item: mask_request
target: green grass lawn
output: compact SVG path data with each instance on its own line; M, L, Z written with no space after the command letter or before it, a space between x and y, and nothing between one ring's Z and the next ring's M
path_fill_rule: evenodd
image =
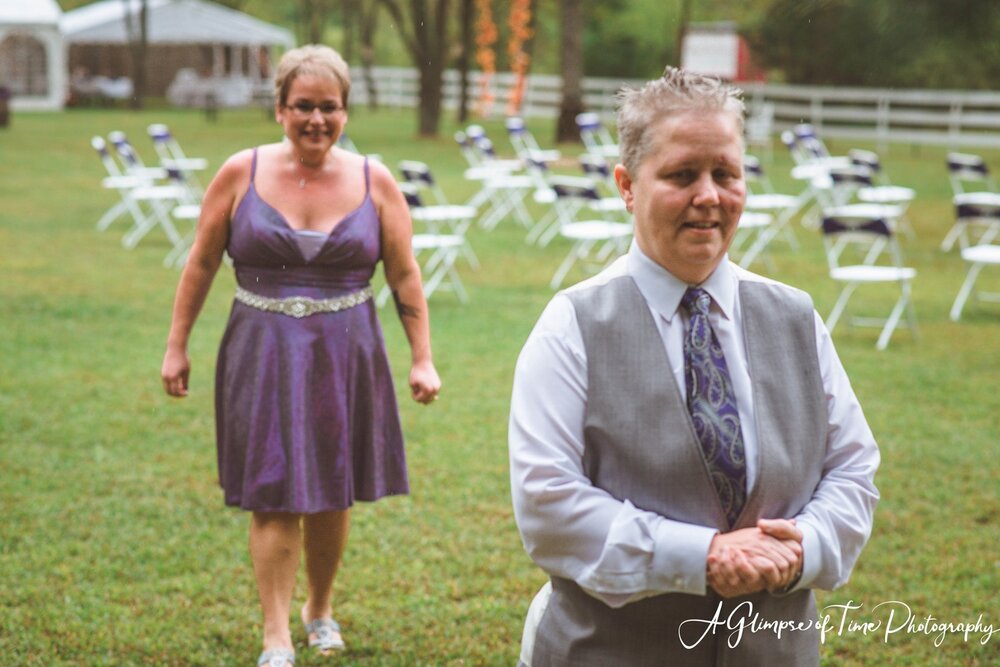
M181 402L164 396L158 375L178 272L160 265L168 244L156 230L131 252L120 247L123 220L101 235L93 225L115 197L98 186L103 170L89 146L90 136L123 129L151 163L146 124L166 121L190 155L205 156L214 170L229 153L280 138L280 127L257 111L223 111L214 124L195 111L83 111L56 114L15 114L0 140L0 665L250 665L259 651L259 615L246 544L247 515L224 508L216 480L213 420L213 362L234 289L231 269L221 271L191 340L191 397ZM545 250L523 244L523 231L507 221L491 232L473 229L469 237L483 265L477 272L461 268L472 302L464 306L444 291L430 301L435 359L444 382L441 400L429 407L416 406L405 394L408 348L392 309L381 313L402 404L413 494L355 508L353 533L336 587L335 614L343 626L349 650L333 660L320 660L300 649L297 665L511 665L516 661L524 612L545 577L524 555L511 512L507 475L506 424L512 373L518 351L551 293L546 284L568 248L556 241ZM886 601L904 601L918 620L1000 623L1000 305L970 303L960 324L947 314L967 268L955 252L945 255L936 248L953 219L942 148L893 146L883 161L894 180L921 193L909 212L917 238L904 240L908 261L920 271L914 286L921 338L899 330L886 353L874 351L877 330L839 327L833 336L883 452L877 483L882 493L873 536L847 587L820 595L820 604L864 604L851 619L883 622L882 630L866 636L858 629L829 637L821 652L827 665L999 665L1000 633L982 646L982 634L949 634L935 647L935 634L901 631L885 637ZM424 159L456 202L471 196L448 118L439 140L416 139L414 112L355 110L348 130L357 144L393 165L401 159ZM775 245L773 270L760 263L758 270L809 291L825 316L838 292L828 281L818 233L795 226L800 250ZM786 157L779 145L769 170L780 188L791 188ZM486 125L501 152L511 152L499 123ZM553 123L535 121L531 129L547 144ZM986 272L979 281L1000 291L1000 272ZM870 299L856 297L888 312L892 296ZM986 152L989 164L1000 168L1000 152ZM561 146L572 157L579 146Z

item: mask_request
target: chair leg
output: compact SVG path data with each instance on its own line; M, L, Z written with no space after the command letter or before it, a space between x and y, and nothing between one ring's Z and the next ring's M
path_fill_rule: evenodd
M950 319L957 322L960 318L964 306L984 265L979 263L974 263L970 269L960 289L950 312Z
M532 225L525 239L526 243L533 244L537 242L541 245L540 238L552 224L556 217L556 212L550 209L545 215Z
M940 247L942 251L947 252L951 250L955 243L957 241L963 238L964 228L964 224L955 224L946 235L942 242Z
M886 241L882 238L877 238L872 244L869 250L861 263L868 265L874 264L877 259L881 254L887 245Z
M753 242L743 254L738 263L741 268L748 268L774 237L778 231L777 227L770 226L759 231Z
M443 281L447 277L460 302L467 303L468 297L460 278L454 268L454 262L458 253L458 247L442 249L432 256L425 267L425 272L430 276L424 284L424 297L429 299Z
M550 283L551 289L558 289L569 271L577 261L586 257L593 244L593 241L580 241L575 244L554 275Z
M511 195L513 202L512 207L519 223L526 229L530 229L533 225L533 221L524 204L523 199L523 193L516 193L512 192Z
M134 225L122 238L122 244L125 248L130 249L134 248L145 235L156 226L157 221L152 213L148 214L136 205L133 211Z
M119 201L105 212L96 225L98 231L105 231L110 225L112 223L128 211L128 208L124 202Z
M909 302L909 295L904 292L900 297L893 309L883 328L876 345L877 350L882 351L886 349L892 334Z
M828 330L832 333L839 319L843 313L850 298L859 283L852 283L847 284L842 291L838 300L827 319L825 324Z
M386 303L390 295L390 290L388 285L384 285L376 297L375 301L377 308L382 308Z

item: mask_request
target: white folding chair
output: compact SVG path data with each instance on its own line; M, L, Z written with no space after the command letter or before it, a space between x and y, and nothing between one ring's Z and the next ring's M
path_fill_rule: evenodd
M413 234L411 241L413 253L421 267L424 296L429 299L439 289L451 289L462 303L468 303L468 297L460 277L455 269L455 264L458 258L468 246L463 235L455 233L445 233L440 231L437 226L440 222L421 219L420 207L411 207L411 213L415 223L422 223L428 231ZM390 287L386 284L376 297L376 304L380 307L386 303L390 295ZM411 197L417 197L416 188L408 183L401 183L400 187L409 202Z
M577 218L579 212L601 199L596 187L590 179L554 176L548 181L557 197L553 203L558 226L555 233L572 242L572 248L555 273L550 283L551 289L558 289L571 269L578 263L586 265L593 273L603 268L626 250L633 230L631 223L619 222L607 219L595 219L581 220Z
M520 160L507 160L498 158L492 143L480 125L470 125L465 132L456 134L456 138L471 168L464 173L466 178L480 182L481 190L467 203L478 208L485 203L489 203L479 218L479 225L485 229L492 229L501 221L511 216L524 227L531 229L532 219L523 202L536 187L532 177L519 172L524 166Z
M881 331L876 344L877 350L885 350L904 313L912 334L916 338L917 332L916 318L911 299L911 281L916 277L916 270L903 264L902 253L890 222L876 215L831 209L825 212L821 225L826 253L830 278L844 285L834 307L826 321L827 328L832 332L846 309L848 303L857 288L863 284L893 284L899 289L899 296L887 318L855 317L850 320L852 324L863 326L880 326ZM874 236L888 248L891 264L881 265L868 263L852 264L843 263L841 255L844 245L837 240L845 236L856 237Z
M793 127L792 131L800 153L805 162L820 165L829 168L846 167L850 165L850 158L846 156L833 156L823 141L819 136L814 126L808 123L801 123Z
M554 149L542 149L539 144L525 124L523 119L517 115L506 118L505 125L510 142L517 156L524 162L541 162L547 165L560 159L561 155L559 151Z
M745 224L756 232L750 235L753 239L739 259L739 264L744 268L749 267L778 235L783 235L791 248L798 249L798 242L788 222L805 206L809 199L808 193L797 196L787 194L777 193L758 159L750 155L744 155L744 176L747 187L747 196L744 208L746 213L766 214L770 222L765 226L760 226L760 219L748 218L745 223L741 219L741 225Z
M821 201L824 191L830 188L829 169L849 167L851 162L845 157L822 157L826 147L821 148L809 139L809 134L803 126L797 126L804 137L800 139L792 130L783 131L780 135L781 140L788 150L795 164L791 170L791 177L804 185L799 197L801 200L800 209L803 213L800 224L810 229L816 229L820 222L820 208L824 205Z
M177 219L189 219L190 211L185 207L189 206L187 189L177 184L158 185L143 176L124 173L111 155L103 138L94 135L91 142L108 174L102 181L102 187L115 190L122 199L106 211L97 223L97 228L102 231L108 228L115 220L128 214L134 224L122 238L123 247L134 248L149 231L159 225L175 249L187 243L173 223L172 212L179 208Z
M997 192L997 183L993 178L987 165L981 156L977 155L957 152L949 152L946 157L946 161L949 174L949 179L954 195L970 192Z
M438 183L434 178L428 165L424 162L413 160L403 160L398 163L397 167L405 182L412 184L419 190L430 192L434 199L435 204L447 206L450 202Z
M737 229L728 252L741 267L746 268L750 266L756 258L760 257L766 244L767 231L774 227L772 214L763 212L744 210L738 222ZM773 261L765 254L764 256L770 268L774 268ZM743 251L745 245L747 249Z
M890 206L899 207L898 222L901 230L912 238L916 236L906 216L907 209L916 196L916 191L911 188L891 184L882 166L879 156L872 151L851 149L848 156L851 161L852 166L859 169L859 175L852 177L857 187L855 195L860 202Z
M155 123L147 126L147 132L152 140L156 152L159 157L161 167L167 169L171 168L179 170L195 196L199 201L205 190L195 172L207 170L207 162L204 158L192 157L187 156L176 139L165 124Z
M1000 193L997 193L997 186L984 160L978 155L953 152L947 154L947 163L949 178L953 193L953 203L958 213L955 222L946 234L940 246L942 251L950 251L957 241L962 249L982 242L976 239L975 233L987 231L992 224L991 216L987 215L981 224L976 222L975 209L990 210L1000 205Z
M167 169L161 166L146 166L138 153L122 131L113 131L108 134L108 140L115 150L126 174L152 182L160 180L171 179L175 181L179 180L175 175L170 173Z
M827 175L814 180L814 193L821 210L825 213L832 208L836 208L840 215L852 215L884 219L890 226L894 233L905 227L905 204L868 203L859 200L858 193L870 187L872 182L868 168L863 166L831 168ZM884 238L871 235L860 235L844 234L837 239L839 253L849 246L864 253L864 258L860 263L869 264L875 263L880 254L888 247Z
M629 222L630 218L623 200L617 192L606 196L602 191L603 178L588 175L584 177L554 176L550 173L544 163L536 163L531 166L540 183L535 199L539 203L551 205L549 211L532 226L526 239L527 243L536 243L543 247L547 246L560 232L564 224L584 209L589 213L612 222ZM561 184L566 191L573 191L578 196L560 198L555 189L554 182Z
M479 269L479 262L466 238L466 232L478 213L474 207L466 205L449 205L441 192L443 203L426 205L420 195L421 189L428 187L428 180L433 187L437 187L426 164L414 161L404 161L399 168L404 176L404 182L399 184L410 210L411 217L415 223L421 223L428 232L435 234L446 233L456 235L463 239L462 253L468 263L474 268Z
M1000 266L1000 245L988 244L977 245L962 249L961 254L962 259L969 262L971 266L951 308L950 317L953 321L958 321L968 298L972 295L974 300L1000 303L1000 292L981 291L973 292L974 287L981 271L987 266Z
M454 292L461 303L468 303L468 296L454 265L457 258L465 246L464 238L451 234L428 234L422 233L413 235L412 243L414 252L418 259L425 257L422 267L423 285L425 297L429 299L439 289L449 289Z
M617 184L614 179L613 171L611 166L606 158L590 153L585 153L579 157L580 167L585 175L593 180L600 185L603 185L603 189L610 195L619 196Z
M750 104L750 109L744 124L744 138L747 146L762 149L770 165L773 155L773 141L775 104L771 102L756 102Z
M987 201L981 195L989 193L967 193L958 195L954 198L961 201L956 205L956 225L973 225L981 228L976 245L963 245L960 252L962 258L971 265L950 312L951 319L957 322L970 295L977 300L995 302L1000 301L1000 293L985 291L973 292L974 287L980 273L987 265L1000 265L1000 246L992 243L1000 234L1000 204Z
M579 113L575 118L583 142L588 152L594 155L611 160L617 160L619 156L619 147L609 131L603 124L598 114L591 112Z

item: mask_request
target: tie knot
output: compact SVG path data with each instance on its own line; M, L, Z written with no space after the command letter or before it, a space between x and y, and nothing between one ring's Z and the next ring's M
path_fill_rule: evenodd
M687 310L690 315L696 313L706 315L708 314L711 301L710 295L704 290L700 288L689 288L682 297L681 303Z

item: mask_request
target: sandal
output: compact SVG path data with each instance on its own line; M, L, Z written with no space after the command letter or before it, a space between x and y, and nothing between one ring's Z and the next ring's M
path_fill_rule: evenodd
M345 645L340 635L341 630L339 624L334 619L316 619L305 624L305 629L308 636L308 643L309 647L315 647L321 653L325 654L331 651L344 649Z
M293 667L295 660L295 655L293 650L281 648L264 651L260 656L258 660L257 667Z

